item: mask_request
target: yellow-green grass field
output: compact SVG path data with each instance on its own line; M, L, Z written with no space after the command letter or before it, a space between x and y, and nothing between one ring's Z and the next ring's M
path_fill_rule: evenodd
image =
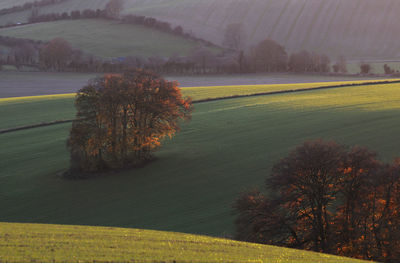
M73 119L75 110L73 103L74 93L66 94L35 96L4 98L0 98L0 119L3 120L0 124L0 129L6 129L58 120ZM194 100L200 100L225 97L256 94L269 92L286 91L284 90L293 91L303 89L341 85L368 83L387 81L398 81L398 79L380 79L376 80L361 80L329 82L302 83L257 85L251 85L196 87L186 87L181 89L184 96L189 96Z
M170 232L165 232L134 229L73 226L30 224L16 224L0 223L0 261L9 262L135 262L225 262L263 262L268 263L295 262L347 263L366 262L363 261L316 253L284 248L233 241L224 239Z
M194 48L201 44L195 41L138 25L126 24L117 21L97 19L83 19L81 20L65 20L52 22L40 23L16 27L1 29L0 35L14 37L48 41L57 37L61 37L68 41L74 48L78 48L87 53L109 58L114 57L137 56L144 57L182 55L186 55ZM214 52L218 52L218 48L210 48Z
M287 154L291 149L307 140L320 138L350 145L365 146L380 153L383 160L388 161L400 155L400 84L363 86L234 99L196 104L191 122L183 125L181 132L172 141L165 141L165 145L156 154L157 159L143 168L122 172L83 181L62 180L61 175L68 167L69 158L65 143L71 124L64 124L20 131L0 135L0 194L0 221L131 227L136 228L162 230L218 236L232 236L234 216L230 207L240 191L257 185L262 186L269 174L272 165ZM59 106L49 104L37 105L34 110L29 108L29 101L24 102L25 112L2 114L10 104L0 105L1 119L6 123L13 118L18 119L21 125L31 120L42 121L44 115L50 120L57 119L57 107L62 118L73 118L74 112L71 98L68 103L62 105L56 100L52 101Z
M233 96L250 95L255 94L276 92L283 91L293 91L305 89L311 89L319 87L339 86L346 85L360 84L368 82L368 83L372 83L388 81L389 82L393 81L397 81L400 79L377 79L375 80L360 80L338 81L325 82L303 83L280 84L258 85L243 85L221 86L195 87L189 87L183 88L183 94L187 96L191 96L195 100L200 100Z

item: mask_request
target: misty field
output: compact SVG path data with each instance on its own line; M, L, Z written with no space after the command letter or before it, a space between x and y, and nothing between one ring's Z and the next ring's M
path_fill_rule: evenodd
M74 93L84 86L91 79L103 74L71 73L39 72L32 72L0 71L0 98L28 96L56 94ZM178 81L180 87L230 86L281 84L296 84L307 83L330 82L351 82L358 83L374 81L385 81L390 79L371 77L364 77L326 76L310 75L288 74L276 74L252 74L230 75L194 76L165 76L165 78L171 81Z
M0 204L2 211L0 221L117 226L165 230L223 236L231 236L233 229L233 217L231 206L238 193L246 188L261 185L268 176L272 165L288 153L290 149L310 139L321 138L349 145L365 146L380 153L384 160L390 160L399 155L400 142L399 138L400 84L352 87L236 99L196 104L192 121L184 125L182 131L171 141L166 141L165 146L156 153L157 160L143 168L109 175L92 180L74 181L63 180L59 177L68 167L68 154L65 143L71 124L65 124L27 130L0 135L0 165L2 169L0 180L0 191L3 195ZM64 108L55 99L53 107L50 102L32 112L32 120L42 121L42 116L57 119L57 105L64 117L73 117L72 99ZM21 125L30 118L15 115ZM28 111L18 113L29 116L29 102L24 101ZM13 104L7 104L0 107L8 107Z
M149 16L168 22L175 26L179 25L183 26L186 32L193 32L196 36L218 44L222 43L226 26L232 23L243 23L246 34L246 39L248 47L255 45L265 38L270 38L275 40L286 47L289 54L303 49L325 53L334 61L340 54L352 59L367 60L374 59L391 60L398 57L399 39L397 32L398 16L400 5L399 1L387 0L376 1L342 0L335 1L325 0L321 1L299 0L269 0L248 2L229 0L212 0L208 1L186 0L151 0L147 1L137 0L126 0L123 14L132 14ZM108 1L104 0L70 0L63 2L41 7L40 14L70 12L75 10L94 9L103 9ZM0 16L0 26L9 23L27 22L32 10L20 12ZM14 1L7 0L0 3L0 7L4 8L27 2L23 0Z
M333 1L327 0L316 1L304 0L275 0L253 1L215 0L207 1L185 0L163 0L153 1L129 0L126 4L126 13L135 13L150 16L176 24L185 25L185 29L191 30L199 37L210 40L216 43L223 43L224 29L231 23L242 23L245 29L248 46L254 45L266 38L274 39L287 48L290 53L304 49L328 54L333 59L340 55L348 57L367 59L373 57L384 59L391 59L398 57L399 35L395 33L397 27L400 2L389 0L374 1L344 0ZM89 0L95 2L99 0Z
M92 262L96 261L119 262L233 262L261 262L275 263L296 261L300 263L304 262L320 262L329 263L340 262L347 263L366 262L363 261L304 251L234 241L209 237L177 233L132 229L95 227L28 224L14 224L0 223L0 252L2 260L12 262L17 261L64 262L73 260L78 261Z
M22 72L0 71L0 98L15 97L27 96L70 93L75 92L87 84L88 80L96 77L98 74L88 73L67 73L45 72Z
M143 26L128 24L124 24L119 21L95 19L82 19L80 20L65 20L52 22L32 24L18 27L6 28L0 30L0 35L5 36L47 41L51 40L57 37L61 37L68 41L74 48L78 48L87 53L106 58L115 57L135 56L144 57L182 55L186 55L194 48L201 43L163 32ZM211 50L215 52L219 49L213 48Z

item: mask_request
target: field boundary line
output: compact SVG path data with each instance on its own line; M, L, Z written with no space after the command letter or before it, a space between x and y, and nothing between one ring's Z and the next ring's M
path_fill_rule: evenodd
M371 82L357 83L352 83L340 85L324 86L309 88L292 89L286 90L275 91L256 93L251 94L235 95L222 97L212 98L203 99L197 100L193 100L193 103L200 103L216 101L229 99L244 98L249 97L264 96L269 95L284 94L300 92L309 91L321 90L328 89L332 89L348 87L363 86L370 86L374 85L391 84L400 83L400 80L396 80L394 81Z
M0 134L10 133L12 132L24 130L35 128L50 126L55 125L67 123L73 122L75 120L73 119L69 119L67 120L60 120L49 122L43 122L38 124L34 124L25 126L21 126L13 128L8 129L4 129L0 130Z
M352 83L340 85L324 86L309 88L294 89L286 90L265 92L259 93L239 95L235 95L222 97L202 99L198 100L192 100L193 104L203 103L231 99L252 97L274 95L281 94L285 94L310 91L341 88L347 87L366 86L400 83L400 80L395 80L393 81L372 82L356 83ZM58 120L50 122L44 122L37 124L35 124L0 130L0 135L13 132L30 129L51 126L61 124L70 123L77 119L69 119L65 120Z

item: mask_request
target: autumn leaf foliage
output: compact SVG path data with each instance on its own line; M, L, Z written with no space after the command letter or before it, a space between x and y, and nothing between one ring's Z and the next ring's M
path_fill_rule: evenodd
M307 142L293 150L288 157L284 158L274 165L270 176L266 182L267 195L256 189L242 193L234 204L234 209L238 215L236 221L236 239L267 244L284 246L371 260L390 262L400 262L400 161L396 161L390 165L384 164L377 159L377 154L366 149L359 147L348 148L333 142L318 141Z
M176 82L169 82L150 72L137 69L121 74L107 75L92 81L78 92L76 97L77 119L73 122L68 144L71 155L71 168L69 173L73 175L80 172L89 173L94 173L110 169L117 169L135 166L143 163L151 159L155 150L161 146L162 139L166 137L172 137L179 129L180 120L190 120L192 105L190 98L183 98Z

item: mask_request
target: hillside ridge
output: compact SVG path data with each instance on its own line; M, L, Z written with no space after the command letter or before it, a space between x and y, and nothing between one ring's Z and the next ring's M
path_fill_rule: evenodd
M179 233L136 229L101 227L57 225L0 223L0 246L1 260L10 261L28 261L53 262L57 261L68 262L86 261L131 262L257 262L282 262L281 260L292 262L307 262L311 259L315 262L322 262L331 263L339 261L346 263L365 262L358 260L350 259L329 255L291 249L241 242L225 239Z
M325 53L333 59L340 55L356 60L400 59L400 35L397 28L400 21L400 2L395 0L301 0L172 0L125 0L125 9L123 14L143 15L171 23L174 27L181 24L186 32L219 45L223 43L225 28L232 23L242 23L247 35L247 47L251 47L266 38L270 38L285 46L290 53L304 49L321 53ZM103 9L108 0L89 0L83 1L70 0L40 8L40 14L51 13L70 12L75 10L94 9ZM0 16L0 25L10 22L26 22L29 16L29 10L6 15Z

